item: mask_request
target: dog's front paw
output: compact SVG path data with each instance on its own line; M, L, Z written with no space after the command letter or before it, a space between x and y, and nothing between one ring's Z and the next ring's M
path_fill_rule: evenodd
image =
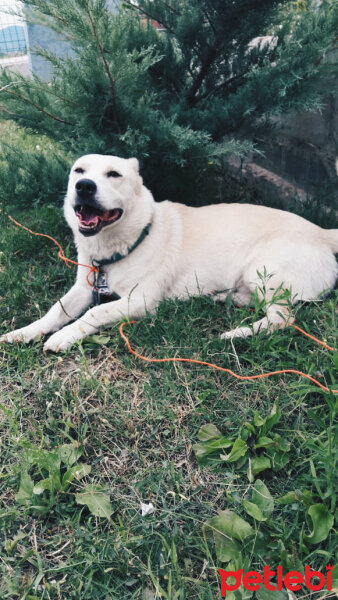
M7 343L20 342L27 343L31 341L40 337L43 333L37 323L33 323L26 327L15 330L4 335L0 336L0 343Z
M45 343L43 348L44 352L49 351L58 353L59 352L67 350L74 342L85 337L85 335L78 326L74 327L73 323L72 325L67 326L53 334Z
M253 332L251 328L249 327L238 327L230 331L225 332L220 335L220 338L226 340L231 340L234 338L245 338L251 336L252 336Z

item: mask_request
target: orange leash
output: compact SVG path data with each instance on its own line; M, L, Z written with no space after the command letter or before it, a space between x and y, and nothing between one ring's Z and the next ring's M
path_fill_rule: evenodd
M291 324L289 325L300 332L305 336L307 337L331 351L334 351L334 348L330 346L321 340L310 334L305 331L299 327L293 324Z
M134 324L138 321L131 321L129 322L124 322L120 325L119 332L127 347L130 353L139 359L148 362L153 363L176 362L189 363L201 365L223 372L225 372L237 379L243 381L251 381L257 379L261 379L280 374L287 374L287 373L299 375L307 379L322 389L326 392L338 393L338 390L331 390L312 377L300 371L292 369L284 369L257 375L247 376L242 376L235 373L229 369L208 362L187 358L173 357L160 359L147 357L139 353L132 348L129 339L123 331L125 326L129 324ZM300 329L297 326L296 329Z
M63 249L59 242L51 236L46 234L35 232L25 226L21 224L8 214L8 217L14 224L35 236L45 237L55 243L59 250L58 253L58 257L65 262L66 265L69 269L70 267L69 263L78 266L82 266L88 268L89 270L87 277L87 281L90 286L93 284L89 281L89 275L93 272L99 272L97 267L79 263L66 257Z
M193 359L186 358L172 357L160 359L146 357L134 350L131 346L129 339L123 331L126 325L135 323L138 321L125 322L120 325L119 332L127 347L130 353L141 360L152 363L177 362L196 364L202 365L219 371L228 373L235 378L242 381L249 380L261 379L280 374L295 374L304 377L322 389L326 392L330 392L337 394L338 390L331 390L312 377L300 371L292 369L286 369L250 376L242 376L235 373L229 369L210 363ZM35 232L21 224L9 215L6 216L17 226L23 229L33 235L44 237L55 243L58 248L58 257L65 262L66 266L70 268L68 263L78 266L82 266L88 268L87 282L91 286L93 285L89 280L89 275L93 272L98 272L97 267L79 263L66 257L63 249L59 242L49 235ZM299 327L291 323L292 327L300 332L307 337L331 351L335 349L321 340L309 334Z

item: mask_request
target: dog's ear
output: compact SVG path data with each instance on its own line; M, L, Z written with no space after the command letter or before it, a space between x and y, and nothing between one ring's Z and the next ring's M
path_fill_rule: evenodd
M130 157L129 162L134 170L138 175L139 172L139 161L135 158L131 158Z
M135 190L137 194L140 194L142 190L143 180L141 176L139 174L139 161L135 158L132 158L128 159L134 171L137 176L135 182Z

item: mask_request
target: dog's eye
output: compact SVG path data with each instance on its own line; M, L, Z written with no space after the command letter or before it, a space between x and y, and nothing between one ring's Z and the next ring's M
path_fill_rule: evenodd
M112 170L106 173L107 177L111 177L116 178L123 176L122 175L116 171Z
M83 174L84 173L84 169L80 167L77 168L73 170L77 173Z

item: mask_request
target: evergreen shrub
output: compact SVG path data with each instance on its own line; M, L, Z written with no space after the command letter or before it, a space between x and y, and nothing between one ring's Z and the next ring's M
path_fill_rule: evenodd
M285 0L140 0L136 3L129 0L107 4L105 0L24 0L28 19L54 29L69 45L69 54L62 57L42 49L38 51L50 64L53 74L50 82L6 72L0 75L0 106L2 119L12 119L38 136L45 135L59 148L59 156L52 150L33 157L28 152L2 148L0 187L20 203L23 197L22 188L34 190L36 202L41 196L35 183L42 176L44 192L48 195L64 187L64 175L58 167L85 153L106 153L139 158L145 182L158 200L168 198L196 205L213 202L222 190L216 188L224 168L223 159L230 154L244 155L251 147L242 134L258 120L292 108L320 109L323 90L318 84L321 78L331 76L335 64L323 59L334 48L338 25L338 3L325 0L319 6L312 0L297 2ZM54 173L48 186L48 173Z

